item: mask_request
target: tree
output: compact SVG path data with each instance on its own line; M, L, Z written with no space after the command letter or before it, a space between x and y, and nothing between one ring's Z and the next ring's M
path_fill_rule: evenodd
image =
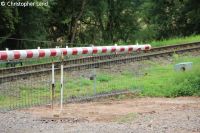
M19 16L17 8L11 7L13 8L8 7L0 6L0 37L4 37L0 39L0 49L6 48L5 47L5 43L6 39L12 35L15 31L16 27L15 29L16 26L19 22Z
M193 34L199 34L200 32L200 23L199 25L200 18L200 14L199 16L200 10L200 2L197 0L149 0L145 2L144 1L143 6L146 7L142 9L143 14L145 14L144 16L144 20L147 25L147 27L153 27L153 32L155 35L157 40L158 39L163 39L172 37L183 36L187 36Z
M53 37L56 42L59 37L62 41L68 41L73 47L73 43L74 43L77 31L78 23L80 20L84 12L86 3L86 0L81 0L83 1L77 0L58 0L60 1L55 1L54 5L52 5L51 12L52 14L50 22L51 30L51 34Z
M17 26L16 32L15 33L18 38L24 38L30 40L39 40L35 42L33 41L23 41L19 44L25 48L37 48L37 46L44 47L48 47L49 44L40 43L40 41L47 40L49 35L48 30L48 18L49 20L48 14L49 8L47 7L33 7L29 8L19 8L20 22Z
M3 50L6 46L10 49L32 48L36 48L36 47L41 45L41 43L37 43L41 40L46 40L46 39L48 35L47 21L48 17L46 17L48 12L48 7L15 7L1 6L0 9L0 36L4 38L0 41L1 46L0 46ZM26 40L38 40L36 44L36 42L25 41L22 41L23 39ZM34 0L37 1L41 1L39 0ZM14 39L9 39L9 38L13 38Z
M199 24L200 20L200 4L199 0L185 0L183 1L184 5L181 11L182 16L180 17L179 22L181 27L179 27L183 30L181 30L184 36L190 35L193 34L200 34L200 22Z

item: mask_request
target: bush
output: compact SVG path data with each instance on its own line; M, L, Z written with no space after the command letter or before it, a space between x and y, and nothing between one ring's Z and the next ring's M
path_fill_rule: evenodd
M103 75L98 75L97 77L97 81L102 82L107 82L111 80L112 78L112 77L108 75L105 75L101 74Z
M172 89L173 91L171 92L171 96L190 96L195 95L200 96L199 93L200 95L200 70L198 68L194 68L193 70L180 73L179 74L174 76L173 81L174 79Z

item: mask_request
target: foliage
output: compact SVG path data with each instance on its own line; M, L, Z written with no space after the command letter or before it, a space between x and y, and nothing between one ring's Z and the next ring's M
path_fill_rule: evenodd
M19 24L19 17L18 10L15 8L4 7L0 7L0 17L1 15L0 20L0 36L7 36L15 31L15 27L18 22Z
M188 57L184 57L186 58L180 58L175 60L175 63L181 62L185 62L189 61L193 62L193 69L189 71L181 72L175 72L172 67L174 66L170 65L165 66L159 65L152 67L149 71L147 76L143 77L141 83L142 83L144 88L143 89L142 95L145 96L163 96L167 97L186 96L191 96L193 95L200 96L200 73L199 68L200 64L200 60L198 57L194 58Z
M96 92L97 94L119 90L141 90L140 96L161 97L166 97L189 96L200 96L200 57L181 57L175 56L175 58L171 64L160 64L157 62L145 61L143 65L148 66L147 70L142 67L138 70L144 73L138 76L134 72L125 70L125 71L109 74L102 72L97 72L96 89L94 92L94 80L92 80L88 77L81 77L79 78L69 74L64 75L65 79L64 86L64 98L66 99L70 97L91 96ZM50 87L49 88L44 84L39 84L35 86L25 86L22 83L18 91L15 87L14 89L15 93L8 94L4 93L0 96L0 107L8 107L10 102L14 105L23 104L19 106L27 105L27 97L31 96L30 97L28 102L38 104L42 103L49 102L51 94ZM174 64L181 62L189 62L187 61L193 62L193 66L192 70L187 71L183 72L178 72L173 69ZM55 99L59 99L60 95L60 84L59 80L56 80ZM128 122L129 120L134 118L134 115L127 115L116 120L122 122ZM125 96L118 96L119 100Z
M83 46L91 44L100 45L119 43L124 43L128 44L137 42L148 42L154 40L164 40L169 38L182 37L193 35L200 34L200 2L197 0L145 0L147 1L139 0L72 0L50 0L48 6L40 7L30 7L26 8L22 7L16 7L0 6L0 36L3 37L0 41L0 48L4 50L6 46L10 49L35 48L38 46L51 47L55 47L56 45ZM30 41L20 41L11 40L7 38L23 38ZM55 43L48 43L40 42L43 40L49 40ZM42 0L27 0L33 2L40 1ZM31 41L29 40L36 40L38 41Z
M10 49L34 48L42 44L31 41L23 41L12 39L7 39L10 38L22 39L21 38L28 40L38 40L38 41L42 40L46 40L47 37L49 33L48 32L47 21L48 17L46 17L48 14L48 8L50 7L18 7L0 6L0 37L5 37L0 39L0 48L2 49L6 47ZM35 2L41 0L34 0ZM33 2L33 0L28 1Z
M170 95L173 96L185 96L200 95L200 73L199 68L195 67L193 71L189 71L185 73L181 73L175 76L173 84L177 84L177 86L174 86L174 92Z
M187 36L193 34L199 34L200 30L198 29L200 25L196 22L200 19L199 13L200 9L200 4L198 0L149 0L146 2L144 2L143 9L144 19L148 25L146 26L150 27L153 26L156 33L156 39L164 39L177 36ZM146 9L148 10L144 10L144 8Z
M0 39L0 45L3 42L15 32L16 28L16 26L19 22L19 17L18 10L16 8L2 7L0 5L0 34L1 38L2 36L6 38Z
M171 45L180 44L194 42L198 42L200 39L200 35L191 35L193 36L184 37L174 38L166 39L158 41L154 40L149 43L154 47L164 46Z
M48 36L47 25L47 18L49 17L44 17L48 15L47 13L48 13L46 9L42 8L33 8L21 9L20 7L19 12L21 16L21 22L18 26L17 28L18 36L19 34L20 38L24 38L32 40L46 40ZM23 41L19 44L25 48L36 48L39 46L43 45L45 44L39 43L38 43L30 41Z
M107 82L112 79L112 77L108 75L104 74L103 75L99 75L97 78L97 81L102 82Z

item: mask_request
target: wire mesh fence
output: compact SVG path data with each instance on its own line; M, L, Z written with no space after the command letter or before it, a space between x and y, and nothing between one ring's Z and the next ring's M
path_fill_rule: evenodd
M34 106L43 105L60 104L61 92L61 72L60 68L62 63L64 64L63 83L63 98L64 102L84 98L93 97L97 96L101 94L107 94L120 91L126 90L133 91L138 90L142 90L143 87L140 81L141 77L145 75L145 71L149 70L147 66L143 65L143 61L137 62L139 60L143 60L142 57L138 57L131 59L129 55L117 56L115 53L106 57L94 55L88 55L84 57L65 57L63 62L60 57L56 58L52 58L46 59L50 63L48 66L44 63L42 63L38 66L32 65L27 69L26 67L22 66L20 70L14 71L17 67L13 67L13 71L8 71L8 69L2 69L0 79L0 110L10 110L20 108L30 107ZM52 62L54 62L55 68L55 80L54 89L52 92L52 67L51 69ZM34 60L34 62L41 62L40 58ZM23 62L29 64L30 60L23 60Z
M6 69L1 71L0 82L0 109L3 110L10 110L19 108L30 107L36 105L40 105L45 103L49 103L50 99L50 94L49 96L50 88L50 74L46 73L36 73L35 74L36 70L32 68L29 68L29 71L23 71L23 68L19 71L14 71L4 72L8 70ZM43 70L48 69L42 66L41 65L40 70L43 69Z
M67 103L67 102L83 100L90 98L96 98L114 93L120 93L124 91L133 92L140 91L143 96L176 96L185 92L174 87L171 83L175 84L172 77L174 77L179 73L173 68L176 63L185 62L191 62L192 58L183 58L175 53L172 57L166 56L160 58L160 55L148 57L148 53L136 52L128 53L122 53L112 52L112 54L105 53L101 54L92 54L93 52L89 52L91 54L77 55L78 51L78 48L70 51L72 53L63 58L58 56L59 57L41 58L39 55L37 59L30 59L7 61L1 62L0 73L0 111L4 111L24 108L42 105L48 105L47 107L52 107L52 103L56 107L62 106L61 102ZM14 63L14 66L6 66L8 62L10 64ZM63 64L64 73L61 70L61 65ZM182 67L179 71L186 71ZM53 64L54 68L52 72L52 64ZM22 62L22 66L18 63ZM53 76L53 72L56 74ZM94 47L93 51L95 51Z
M28 69L26 65L22 66L7 68L1 68L0 73L0 110L10 110L19 108L30 107L38 105L50 105L53 103L59 105L61 96L61 64L65 65L64 66L63 79L63 96L64 102L69 101L77 100L77 99L93 97L100 95L107 94L114 92L127 91L143 91L145 84L146 80L152 76L158 74L153 72L155 68L151 66L156 66L155 61L149 61L135 53L129 53L118 56L117 52L108 56L106 54L98 55L87 55L83 57L78 56L72 57L64 57L62 62L61 57L25 60L21 60L26 64L30 64ZM52 66L52 62L54 62L55 70L55 82L54 86L52 86ZM163 68L157 67L156 71L162 73L166 70L172 69L171 67ZM44 63L44 60L49 63ZM55 87L53 91L52 92L52 88ZM35 63L39 63L36 66Z

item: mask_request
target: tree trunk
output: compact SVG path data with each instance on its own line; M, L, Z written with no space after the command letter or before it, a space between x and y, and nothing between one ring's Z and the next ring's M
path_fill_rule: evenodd
M71 29L70 42L70 43L74 43L75 38L78 25L77 21L78 22L79 19L80 21L80 17L81 18L84 11L85 7L86 0L82 0L82 2L80 12L78 16L74 18L74 23L72 19L72 23L71 27L72 25Z
M113 35L114 21L114 14L115 16L114 11L114 1L112 0L108 0L109 9L108 12L108 16L107 31L108 41L111 41L112 43L113 39Z

